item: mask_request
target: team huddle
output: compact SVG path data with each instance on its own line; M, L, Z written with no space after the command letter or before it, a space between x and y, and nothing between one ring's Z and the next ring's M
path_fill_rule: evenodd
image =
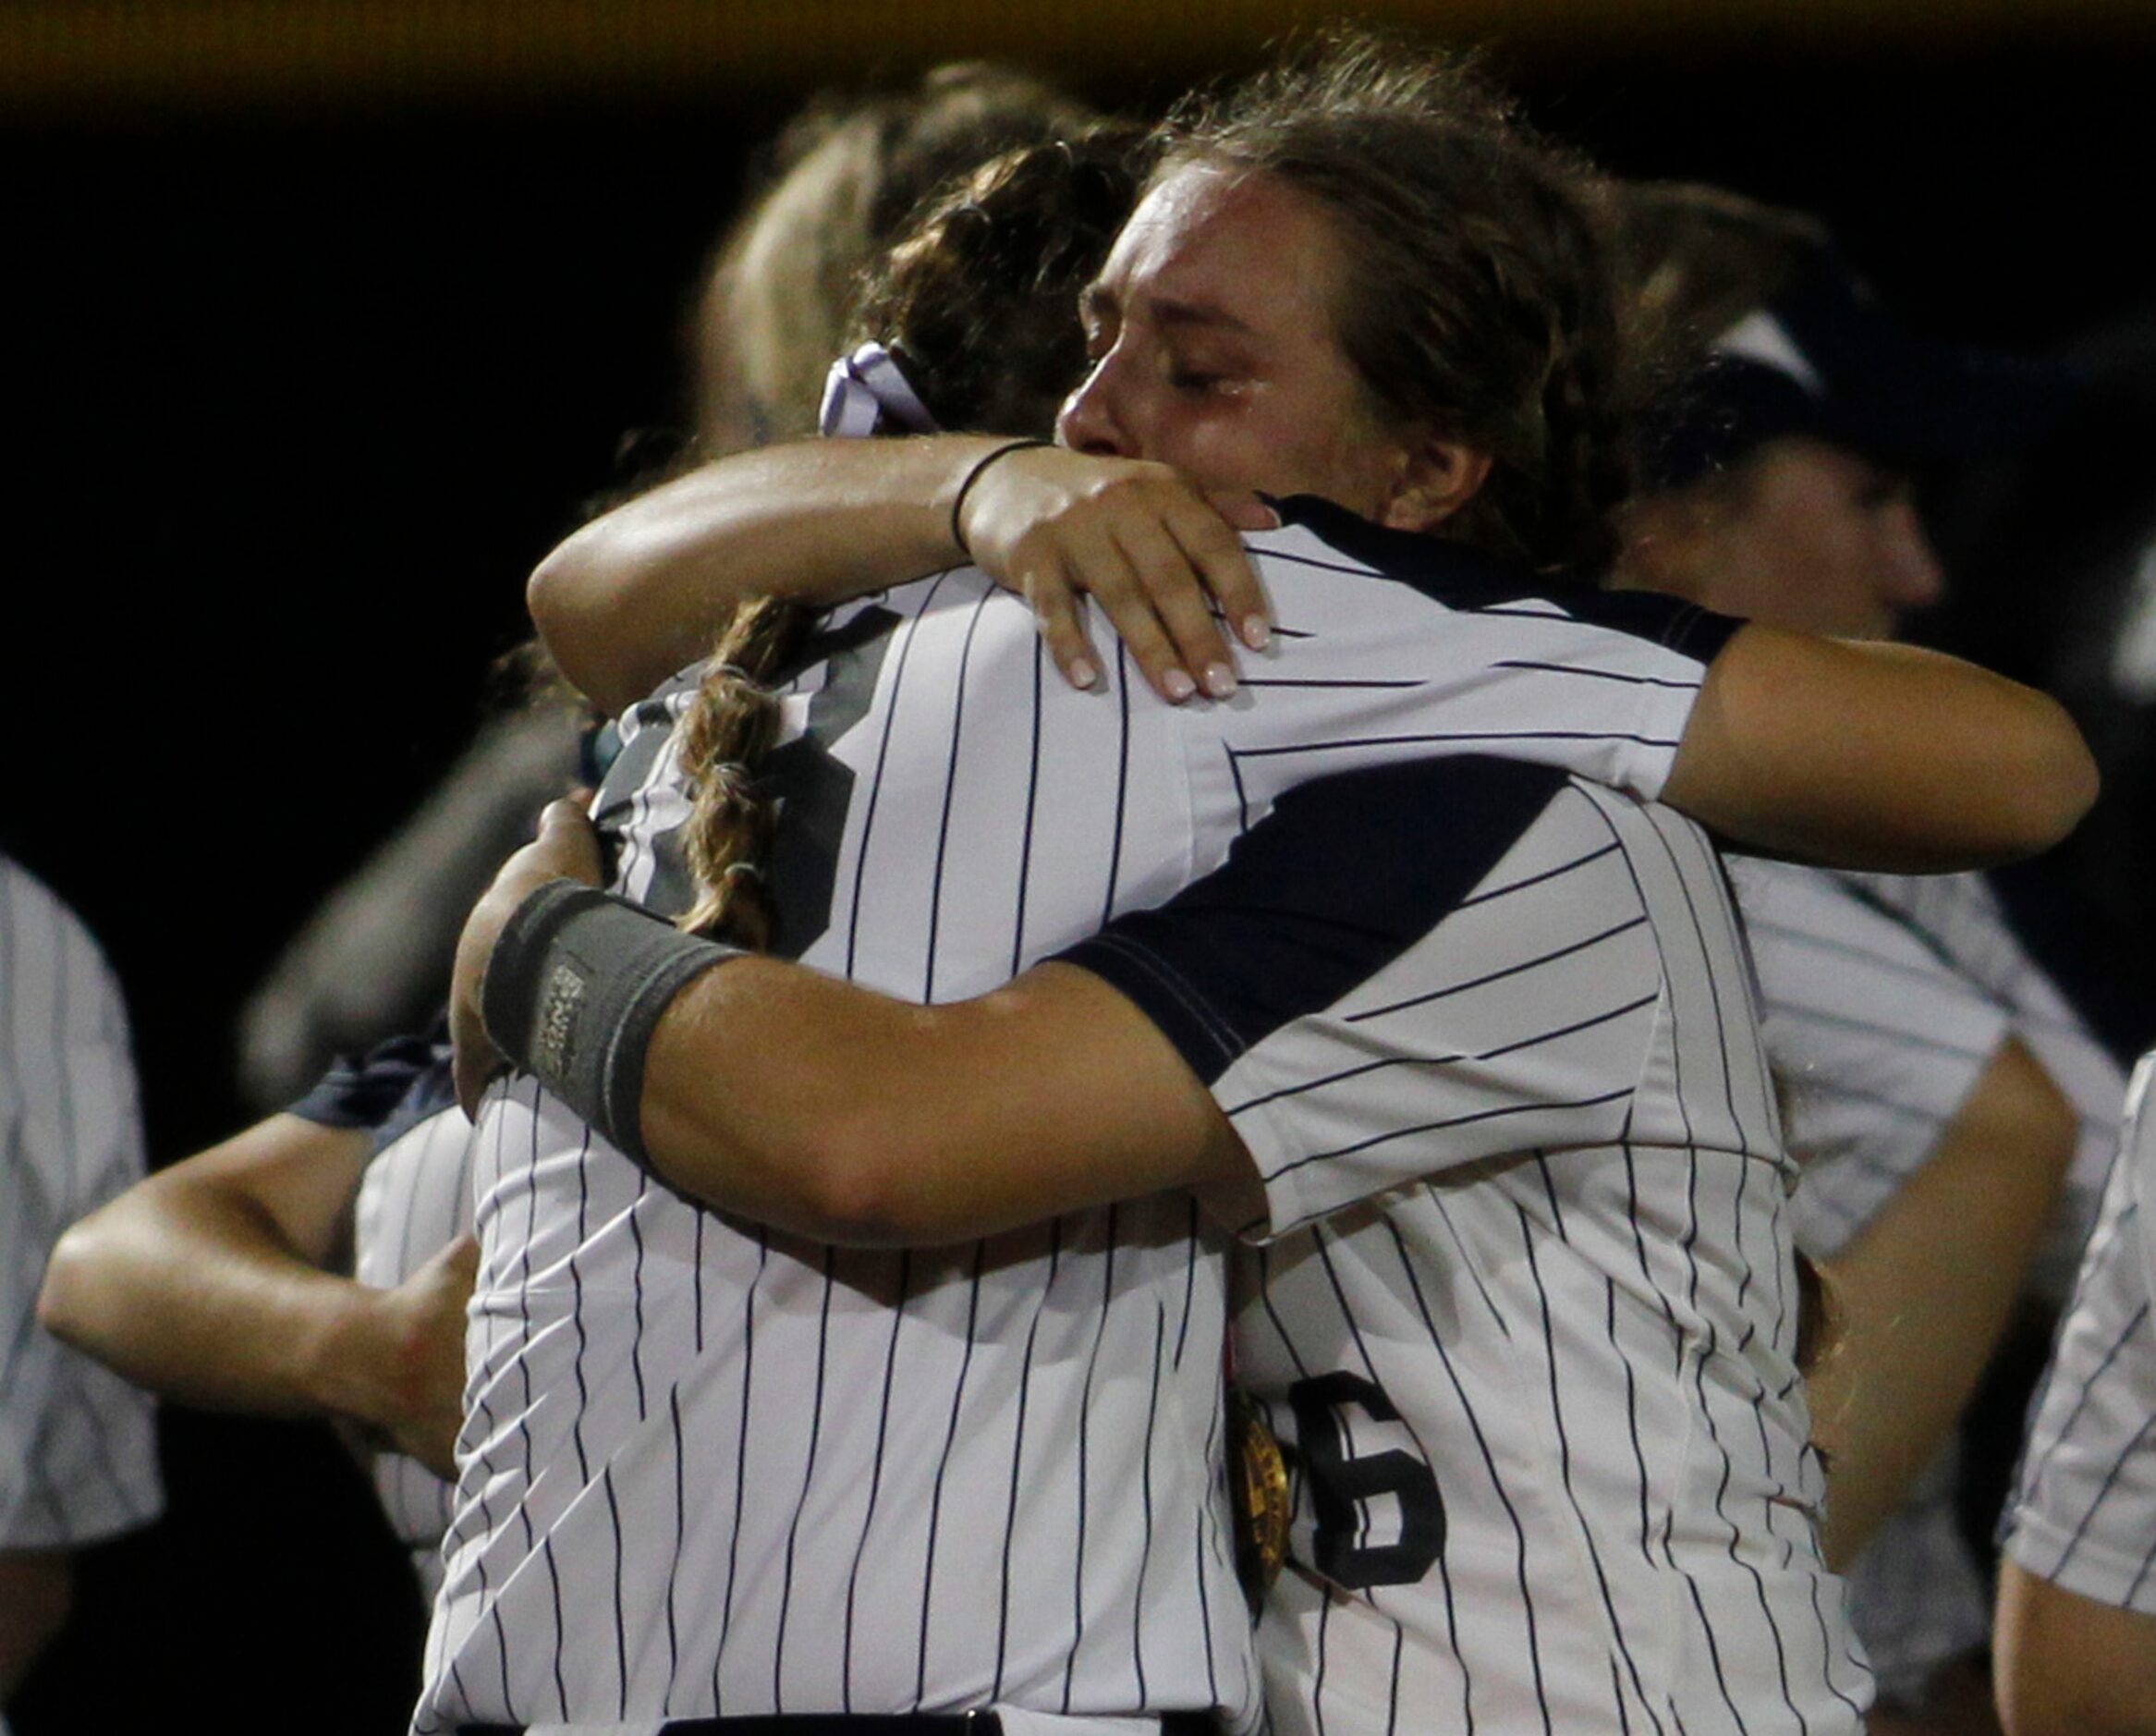
M2074 727L2040 695L1845 624L1800 632L1679 572L1680 531L1625 545L1638 453L1626 383L1652 226L1456 65L1352 37L1302 54L1147 133L1056 114L1005 138L984 126L871 261L813 438L714 458L592 521L542 565L530 594L548 652L608 722L595 792L553 807L465 928L445 1041L397 1047L300 1104L293 1129L372 1131L315 1172L359 1203L360 1282L463 1326L455 1430L404 1419L376 1467L435 1600L414 1731L902 1729L1083 1732L1858 1732L1905 1662L1844 1583L1862 1512L1900 1509L1980 1371L1981 1350L1870 1336L1869 1260L1932 1225L1909 1180L1980 1106L2024 1089L2072 1128L2022 1193L1945 1204L2009 1241L1965 1333L2010 1305L2061 1196L2093 1212L2123 1084L2063 1005L2031 988L1970 880L1924 902L1906 873L1976 869L2054 842L2094 795ZM2016 1504L2015 1608L2048 1588L2156 1613L2156 1540L2096 1520L2143 1466L2147 1387L2103 1405L2059 1376ZM2062 1356L2105 1369L2149 1339L2134 1167L2117 1168ZM1871 1152L1861 1082L1835 1070L1852 992L1957 1034ZM58 1285L92 1285L96 1219L55 1264L47 1318L140 1379L160 1374ZM1797 315L1724 349L1714 380L1811 371ZM1870 1412L1900 1356L1967 1368L1891 1425ZM1815 1268L1849 1247L1846 1308L1821 1311ZM1808 1165L1835 1114L1857 1160Z

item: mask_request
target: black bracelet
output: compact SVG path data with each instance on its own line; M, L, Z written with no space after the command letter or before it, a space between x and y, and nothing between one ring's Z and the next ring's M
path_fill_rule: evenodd
M960 484L954 500L950 521L951 540L969 562L972 558L972 552L961 528L962 509L971 491L985 471L998 460L1017 451L1052 446L1053 440L1036 437L1010 440L987 453L973 465Z
M541 886L518 907L493 947L481 988L481 1011L488 1034L512 1063L530 1072L625 1155L650 1169L639 1123L648 1048L660 1020L676 996L695 977L743 950L681 933L662 919L627 901L567 880Z

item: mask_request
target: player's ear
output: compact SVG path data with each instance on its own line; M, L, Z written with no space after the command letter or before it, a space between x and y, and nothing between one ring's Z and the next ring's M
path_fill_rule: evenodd
M1389 528L1419 532L1431 532L1464 507L1484 484L1493 463L1489 452L1462 441L1428 437L1405 449L1390 495L1378 519Z

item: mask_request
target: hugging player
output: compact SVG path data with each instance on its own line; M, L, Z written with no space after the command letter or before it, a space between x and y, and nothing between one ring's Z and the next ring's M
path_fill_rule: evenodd
M561 811L467 929L466 987L483 968L488 1029L541 1075L494 1094L481 1122L482 1272L472 1341L477 1400L422 1724L995 1709L1005 1720L1256 1713L1222 1537L1217 1361L1225 1241L1186 1189L1268 1248L1240 1361L1301 1464L1296 1554L1261 1634L1273 1718L1291 1730L1461 1706L1487 1728L1619 1728L1628 1720L1855 1730L1867 1689L1815 1545L1779 1143L1731 918L1710 848L1656 793L1784 839L1845 828L1896 862L2038 843L2086 794L2075 741L2044 703L1940 660L1845 652L1590 586L1623 476L1599 448L1606 287L1566 170L1456 72L1357 44L1277 75L1179 132L1090 296L1094 369L1063 415L1066 453L959 435L777 452L702 471L573 538L534 581L542 628L579 683L620 693L721 570L818 602L888 583L887 594L828 615L784 696L769 773L789 800L767 863L787 964L677 936L626 906L546 881L597 856ZM1225 589L1243 556L1194 484L1253 520L1264 488L1285 522L1250 539L1280 630L1227 703L1164 703L1115 658L1083 692L1060 686L1006 582L1180 547ZM1736 768L1811 764L1816 740L1730 756L1761 673L1833 686L1837 729L1920 691L2028 774L1943 813L1878 757L1834 789L1765 801ZM665 910L688 905L688 787L727 797L732 773L681 760L695 677L634 712L601 808L620 828L619 888ZM1372 1535L1355 1501L1393 1495L1407 1523ZM626 619L632 649L610 673L595 646ZM1431 339L1464 315L1463 355Z

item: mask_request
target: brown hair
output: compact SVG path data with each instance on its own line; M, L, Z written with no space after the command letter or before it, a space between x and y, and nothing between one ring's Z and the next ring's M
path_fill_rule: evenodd
M1077 312L1078 291L1096 275L1138 193L1137 158L1145 135L1134 127L1108 126L1001 155L932 208L865 283L856 330L882 338L900 361L925 406L943 427L1046 436L1062 398L1084 371L1084 341ZM773 944L778 914L762 874L775 817L756 773L777 731L778 701L768 684L800 655L816 615L799 605L758 598L743 604L721 639L682 726L681 760L694 781L694 807L685 835L688 861L700 897L681 925L759 949Z
M695 318L697 427L708 457L767 441L812 434L824 369L841 347L857 283L936 190L1003 151L1057 136L1087 124L1090 113L1038 80L1006 67L969 61L935 68L910 90L885 94L821 98L788 125L772 149L750 204L721 238Z
M1598 577L1617 549L1611 520L1631 480L1619 331L1590 172L1580 162L1538 139L1471 64L1360 31L1333 33L1220 100L1200 100L1176 117L1164 169L1186 162L1224 162L1276 177L1319 202L1333 222L1344 257L1338 340L1383 419L1481 447L1493 458L1489 480L1443 532L1553 574Z
M1085 338L1077 311L1078 292L1095 275L1135 204L1152 134L1137 124L1108 122L1035 149L1015 151L990 162L932 211L864 280L853 324L858 335L884 342L900 361L926 408L943 429L1050 436L1060 403L1086 372Z

